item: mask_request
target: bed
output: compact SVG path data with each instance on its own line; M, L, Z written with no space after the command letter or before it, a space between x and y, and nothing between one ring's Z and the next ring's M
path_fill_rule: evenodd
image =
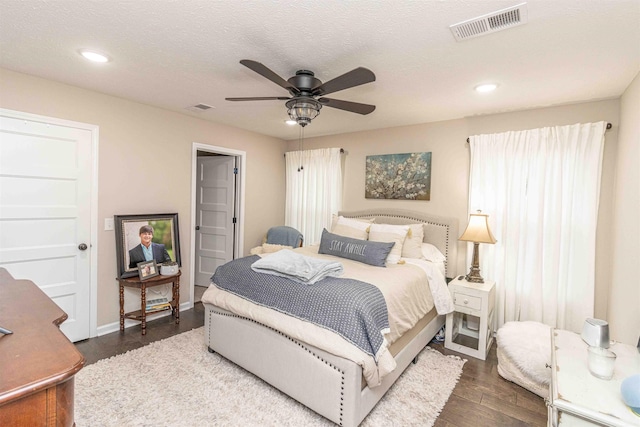
M242 307L220 302L220 291L213 283L202 298L205 309L205 342L211 352L215 352L251 372L319 414L339 425L349 427L358 425L445 323L445 316L437 313L435 306L390 345L389 352L393 359L394 369L377 377L369 371L370 361L362 362L353 356L348 344L339 350L326 347L324 338L305 336L305 332L296 329L296 318L289 321L277 320L260 316L250 303L238 300ZM433 245L446 257L442 266L446 277L454 277L457 263L457 242L458 228L457 219L433 216L423 213L400 210L378 209L365 211L339 212L340 216L351 219L372 220L377 224L405 225L423 223L424 241ZM374 367L380 370L383 363L374 359ZM345 260L346 270L351 261Z

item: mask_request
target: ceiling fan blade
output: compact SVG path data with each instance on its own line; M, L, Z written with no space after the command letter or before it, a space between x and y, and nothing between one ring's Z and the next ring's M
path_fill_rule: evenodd
M364 115L368 114L374 111L376 107L373 105L359 103L329 98L319 98L318 101L324 106L330 107L347 111Z
M230 101L252 101L271 100L288 100L291 98L287 97L241 97L239 98L225 98L225 100Z
M299 90L294 86L261 63L254 61L245 59L240 61L241 64L247 67L257 73L273 82L287 90L294 95L299 94Z
M324 83L319 86L312 89L313 96L320 96L325 95L367 83L375 81L375 74L371 71L363 67L359 67L353 70Z

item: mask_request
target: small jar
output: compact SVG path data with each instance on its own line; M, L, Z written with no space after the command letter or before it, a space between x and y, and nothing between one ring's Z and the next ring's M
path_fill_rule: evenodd
M591 374L600 379L609 380L613 377L615 361L617 357L615 353L607 349L599 347L590 346L588 349L588 367Z

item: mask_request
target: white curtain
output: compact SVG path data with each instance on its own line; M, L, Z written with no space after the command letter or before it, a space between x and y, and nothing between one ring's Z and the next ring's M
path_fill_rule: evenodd
M323 228L330 228L332 214L337 214L342 205L342 173L340 148L326 148L322 149L289 152L285 153L286 161L286 192L285 225L295 228L303 234L305 246L319 243Z
M469 213L479 210L489 215L490 226L498 242L494 245L480 244L481 275L486 279L495 280L497 293L496 309L497 327L514 320L535 320L554 327L580 332L585 319L594 315L595 257L596 230L604 138L606 122L599 122L470 137L471 160Z

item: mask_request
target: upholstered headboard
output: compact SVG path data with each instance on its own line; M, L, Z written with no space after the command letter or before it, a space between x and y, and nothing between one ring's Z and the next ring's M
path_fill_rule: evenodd
M448 258L445 262L446 272L446 276L450 278L456 276L457 255L458 219L450 217L443 217L432 215L422 212L394 209L370 209L372 210L352 211L340 211L339 215L350 218L375 218L375 223L383 224L404 225L422 223L424 224L424 242L433 244Z

